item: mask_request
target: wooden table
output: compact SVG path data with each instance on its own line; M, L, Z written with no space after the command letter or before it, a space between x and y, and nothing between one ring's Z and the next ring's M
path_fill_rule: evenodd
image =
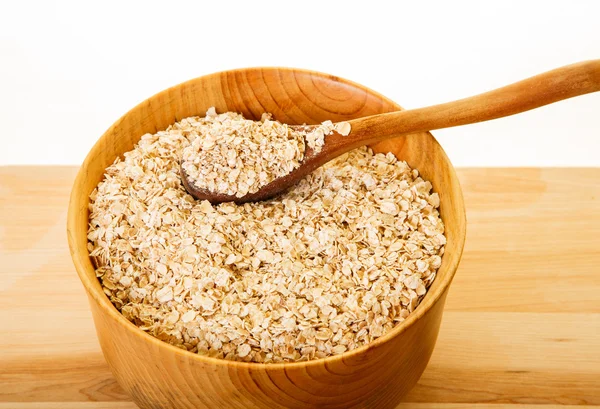
M531 408L540 409L588 406L600 409L600 169L460 169L459 174L464 189L469 225L464 257L450 292L438 342L429 366L418 384L398 408L439 409ZM67 201L76 167L1 167L0 177L0 409L50 408L57 409L131 409L135 407L114 380L101 354L84 292L71 263L65 233Z

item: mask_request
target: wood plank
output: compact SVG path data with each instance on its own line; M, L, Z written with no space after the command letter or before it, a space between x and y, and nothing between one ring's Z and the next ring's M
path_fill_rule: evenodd
M577 312L583 310L590 312L600 312L600 213L600 169L459 169L458 173L463 188L468 219L467 238L463 257L448 299L447 310L552 312L557 311Z
M23 402L19 403L15 402L5 403L0 403L0 409L139 409L139 407L132 402ZM539 408L543 409L547 408Z
M600 313L548 313L458 312L450 311L445 313L439 338L429 365L418 384L404 400L408 402L514 403L533 404L600 404Z
M464 258L451 289L439 339L432 359L421 380L399 408L478 408L520 408L553 409L563 405L600 405L600 249L600 169L461 169L459 173L465 192L469 225ZM135 407L113 379L99 349L85 295L69 259L65 230L66 204L76 168L70 167L0 167L0 321L4 325L0 335L0 403L0 408L108 408L127 409Z
M593 405L580 406L582 405L543 405L533 404L499 403L468 404L438 403L402 403L395 409L583 409L581 408L590 409L598 409L600 406Z
M429 365L419 383L407 397L406 402L496 402L576 404L600 404L600 359L598 339L600 332L600 314L567 314L460 312L446 312L436 349ZM119 386L113 380L100 354L71 354L66 347L64 352L45 359L25 360L20 356L10 359L3 359L1 399L5 401L70 400L118 401L126 398Z

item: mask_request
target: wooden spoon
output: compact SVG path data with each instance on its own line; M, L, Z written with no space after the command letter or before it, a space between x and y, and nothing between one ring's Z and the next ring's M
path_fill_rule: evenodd
M400 111L376 115L350 120L351 130L347 137L335 132L325 137L325 143L321 151L317 153L307 147L303 161L300 166L285 176L276 179L263 187L258 191L239 198L232 195L214 193L198 188L189 180L185 171L181 169L182 181L187 191L198 200L208 200L212 203L229 202L241 203L268 199L284 191L315 169L340 155L358 147L407 134L433 130L480 122L513 115L559 101L593 92L600 91L600 60L590 60L556 69L495 90L460 100L418 109Z

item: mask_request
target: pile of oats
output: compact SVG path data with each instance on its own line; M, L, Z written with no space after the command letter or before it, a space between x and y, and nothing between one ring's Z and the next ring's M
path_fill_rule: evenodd
M314 152L319 152L323 146L325 136L331 134L336 127L331 121L326 121L307 132L273 120L269 114L263 114L261 121L248 120L238 113L229 112L217 114L214 107L208 110L205 118L195 117L183 121L180 125L197 136L182 152L182 167L189 179L196 187L215 193L233 195L240 197L257 192L260 188L278 178L284 176L299 167L304 158L307 143ZM345 133L350 131L348 122L340 126Z
M266 202L240 204L226 203L214 206L207 201L197 202L183 189L179 174L179 160L185 148L201 142L194 126L206 126L199 118L186 119L155 135L145 134L135 148L107 169L105 178L91 195L88 247L106 294L126 318L153 336L179 347L202 355L246 362L284 362L309 360L339 354L366 344L388 332L415 309L433 281L440 266L445 244L444 227L438 212L439 200L430 183L420 178L418 172L390 154L376 154L365 148L355 150L315 171L282 196Z

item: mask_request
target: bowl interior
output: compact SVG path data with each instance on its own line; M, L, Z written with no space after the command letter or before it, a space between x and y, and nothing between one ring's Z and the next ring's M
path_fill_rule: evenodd
M383 96L360 85L330 75L304 70L273 68L253 68L218 73L194 79L168 89L144 101L123 116L105 132L91 150L80 169L72 190L68 220L68 236L72 258L79 275L90 297L106 309L117 313L121 322L141 332L119 314L104 294L87 252L87 236L89 195L102 179L105 170L117 157L130 150L145 133L154 133L185 117L204 114L209 107L215 106L218 112L233 111L242 113L248 118L259 119L263 112L271 112L277 120L292 124L315 124L326 120L339 121L402 109L398 105ZM421 172L424 178L430 181L441 200L440 212L446 227L447 244L443 261L436 278L425 298L411 317L380 340L393 336L403 326L418 318L439 298L451 281L460 260L465 238L466 219L461 189L453 167L443 150L432 135L426 132L405 136L382 142L372 147L377 152L391 152Z

